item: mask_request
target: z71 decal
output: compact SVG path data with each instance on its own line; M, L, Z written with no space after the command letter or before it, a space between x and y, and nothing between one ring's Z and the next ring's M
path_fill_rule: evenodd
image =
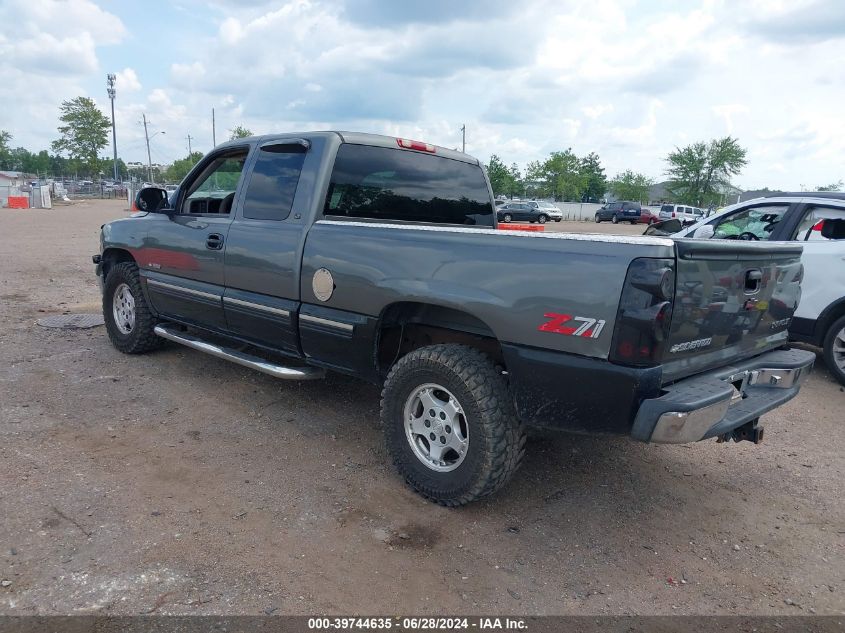
M605 320L598 320L593 318L554 313L545 313L544 317L551 319L537 327L539 331L549 332L571 336L585 337L594 339L599 337L605 325Z

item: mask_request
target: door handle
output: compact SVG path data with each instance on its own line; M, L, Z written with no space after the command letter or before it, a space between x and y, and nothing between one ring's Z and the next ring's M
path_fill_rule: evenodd
M758 269L751 269L746 271L745 280L745 294L753 294L759 291L761 283L763 278L762 271Z
M206 245L208 249L214 250L218 250L222 249L224 240L223 236L221 234L213 233L208 235Z

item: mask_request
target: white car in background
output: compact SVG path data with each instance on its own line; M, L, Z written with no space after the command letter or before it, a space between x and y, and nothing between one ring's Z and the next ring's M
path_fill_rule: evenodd
M672 235L685 238L791 241L800 241L803 245L802 262L804 266L801 301L789 325L790 339L823 347L826 364L837 379L845 385L845 192L818 193L820 192L779 194L765 198L760 198L732 205L705 219Z
M661 206L659 214L660 220L678 219L685 225L696 223L704 217L704 211L700 208L687 205L674 204L666 203Z
M549 219L556 222L560 222L564 216L562 212L553 202L537 201L529 201L525 203L534 209L536 209L538 213L542 213L548 216Z

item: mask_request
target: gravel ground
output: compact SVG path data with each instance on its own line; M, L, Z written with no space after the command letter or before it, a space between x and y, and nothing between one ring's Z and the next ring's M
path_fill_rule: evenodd
M111 348L103 327L73 332L36 327L35 320L48 314L98 312L99 296L91 263L100 224L125 213L118 202L95 201L44 211L0 210L0 503L0 614L150 613L173 614L448 613L603 614L845 614L845 415L845 395L820 362L798 398L765 417L765 444L649 446L617 438L554 436L531 441L524 466L509 486L491 499L454 511L429 504L410 492L393 472L378 430L378 390L337 374L317 383L286 383L174 345L148 356L128 357ZM562 223L553 230L641 232L643 227Z

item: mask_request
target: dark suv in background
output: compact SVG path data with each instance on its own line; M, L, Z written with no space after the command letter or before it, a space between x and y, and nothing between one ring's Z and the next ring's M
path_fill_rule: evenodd
M628 221L634 224L640 222L641 208L640 202L622 201L617 202L609 203L596 211L595 218L595 222L599 223L606 220L610 220L614 224L620 221Z

